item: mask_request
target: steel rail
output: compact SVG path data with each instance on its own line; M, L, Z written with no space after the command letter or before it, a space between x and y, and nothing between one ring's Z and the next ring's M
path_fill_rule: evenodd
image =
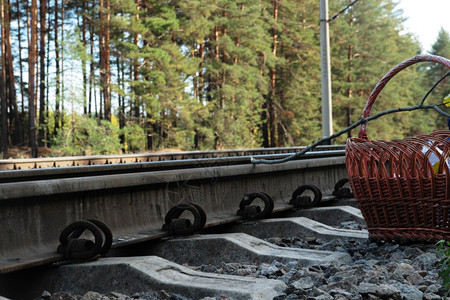
M1 181L0 186L0 274L60 261L63 257L56 252L59 234L64 227L73 222L95 218L101 220L110 226L114 235L113 248L149 241L168 236L167 232L161 229L166 213L175 205L181 203L195 203L205 210L207 217L206 228L237 221L244 217L235 215L241 200L247 194L254 192L264 192L271 195L275 203L274 212L292 209L293 205L288 203L293 191L302 184L315 184L326 194L333 190L335 183L342 178L347 177L342 149L337 151L321 151L306 156L302 159L276 165L254 165L250 163L249 156L211 159L163 161L142 163L138 168L136 164L128 164L93 166L33 170L2 171L0 174L13 173L17 175L3 175L2 180L11 176L15 181ZM272 154L265 157L277 158L280 154ZM46 177L45 172L53 174ZM21 179L17 174L24 174Z
M175 152L153 153L126 154L118 155L106 155L84 156L34 158L26 159L6 159L0 160L0 171L7 170L15 170L38 169L49 168L72 167L98 165L121 164L148 162L209 158L232 157L255 156L269 154L296 153L306 148L304 147L282 147L278 148L268 148L246 149L231 150L211 151L183 151ZM341 150L345 149L343 145L329 146L331 145L322 145L311 151L320 151Z
M288 152L284 153L249 155L225 157L209 158L201 158L195 159L189 158L173 160L162 160L156 161L99 165L90 165L66 167L37 169L26 169L8 170L0 171L0 183L49 179L79 177L119 174L141 172L181 169L217 166L226 166L246 164L251 163L251 158L272 159L280 159L291 155L295 152ZM327 151L312 151L297 159L306 159L330 157L345 156L345 150L331 150Z

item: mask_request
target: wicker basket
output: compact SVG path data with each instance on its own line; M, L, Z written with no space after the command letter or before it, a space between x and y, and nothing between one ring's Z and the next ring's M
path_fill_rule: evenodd
M368 139L366 132L367 123L361 125L359 137L348 139L346 146L346 164L350 183L358 205L368 226L369 238L379 240L415 241L425 241L430 242L450 238L450 173L449 168L450 130L438 131L429 134L399 140L385 141L372 141ZM370 95L364 108L363 117L369 117L372 106L376 98L389 80L402 70L415 63L425 61L438 63L450 68L450 60L438 56L422 55L407 60L395 67L382 78Z

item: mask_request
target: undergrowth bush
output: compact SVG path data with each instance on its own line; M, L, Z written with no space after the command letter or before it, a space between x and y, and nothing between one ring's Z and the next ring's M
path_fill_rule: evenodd
M65 125L62 129L58 130L57 134L52 140L52 150L56 156L98 155L113 154L120 154L122 146L120 143L120 131L119 127L105 120L98 122L96 119L83 117L77 117L72 120L72 122Z
M123 134L124 138L124 143L123 147L126 153L132 152L138 152L146 149L146 135L144 129L142 128L137 124L131 124L133 125L128 125L122 128L121 133Z
M443 281L442 286L447 290L446 295L447 297L450 293L450 242L442 240L437 243L437 253L444 258L442 258L441 270L439 274L439 276Z

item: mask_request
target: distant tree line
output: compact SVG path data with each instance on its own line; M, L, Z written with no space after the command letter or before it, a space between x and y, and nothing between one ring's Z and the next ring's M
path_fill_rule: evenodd
M10 147L29 146L33 157L39 156L38 147L51 147L56 155L87 155L175 148L184 150L205 149L272 147L310 144L321 137L321 121L319 17L319 0L124 0L0 0L1 40L0 84L1 152L5 155ZM358 120L368 95L377 82L391 67L421 52L420 46L415 38L402 30L404 18L393 0L364 0L357 3L330 22L334 130L338 131ZM437 65L414 67L393 79L377 100L374 110L378 111L417 103L435 81L447 71ZM369 124L369 137L387 139L445 128L447 121L421 111L413 113L392 115ZM442 29L433 47L432 53L450 58L450 36ZM330 0L330 15L341 10L351 2L347 0ZM439 101L450 92L448 81L441 84L432 101ZM346 137L342 137L335 142L344 143Z

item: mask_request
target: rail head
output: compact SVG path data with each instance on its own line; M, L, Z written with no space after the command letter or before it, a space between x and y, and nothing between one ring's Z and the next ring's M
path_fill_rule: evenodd
M99 190L136 187L150 185L165 184L178 182L198 180L217 179L222 177L239 176L244 176L250 173L262 173L284 172L292 170L308 169L313 168L325 168L334 165L345 165L345 157L341 156L329 157L310 159L292 161L284 164L272 165L252 165L252 164L224 166L218 165L213 166L182 169L159 170L155 171L151 169L145 172L121 173L106 174L93 176L86 176L26 181L18 181L14 182L0 183L0 202L12 199L19 201L32 197L71 193L78 193Z
M299 152L306 147L300 147L261 148L253 149L242 149L214 151L191 151L142 153L138 154L107 155L85 156L52 157L19 159L6 159L0 160L0 171L15 170L44 169L50 168L73 167L122 164L165 161L174 161L194 159L222 158L243 157L249 156L270 155ZM326 145L319 146L313 151L324 152L336 150L343 150L345 146L341 145L333 146Z
M77 166L68 166L28 169L0 170L0 183L41 180L62 178L83 177L105 175L134 173L178 169L205 168L217 166L222 166L243 165L251 163L251 158L255 157L269 160L283 158L292 155L293 151L286 153L276 153L225 157L205 158L194 159L190 158L164 160L141 162L109 164L89 164ZM345 156L345 150L337 150L317 151L309 152L299 158L303 160L320 158Z

